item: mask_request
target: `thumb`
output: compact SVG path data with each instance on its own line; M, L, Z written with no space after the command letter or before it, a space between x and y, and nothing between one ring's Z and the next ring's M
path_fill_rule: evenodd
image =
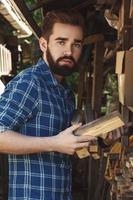
M67 130L72 132L77 129L82 125L82 123L79 123L75 124L69 127Z

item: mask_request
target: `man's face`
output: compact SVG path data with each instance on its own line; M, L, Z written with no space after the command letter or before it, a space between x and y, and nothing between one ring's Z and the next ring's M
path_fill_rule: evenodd
M82 48L83 37L83 33L82 29L78 26L68 25L70 24L55 23L52 34L50 35L49 40L47 44L46 54L44 59L50 67L53 73L54 73L61 76L65 76L69 75L76 70L77 63L80 57Z

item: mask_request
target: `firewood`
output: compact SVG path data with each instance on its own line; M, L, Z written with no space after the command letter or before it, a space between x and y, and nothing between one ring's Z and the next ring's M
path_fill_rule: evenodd
M123 126L124 124L124 123L120 115L117 111L114 112L108 115L97 119L78 128L74 133L74 134L78 136L81 135L88 135L96 137L100 137L104 139L105 138L107 137L107 133L108 133L114 130Z

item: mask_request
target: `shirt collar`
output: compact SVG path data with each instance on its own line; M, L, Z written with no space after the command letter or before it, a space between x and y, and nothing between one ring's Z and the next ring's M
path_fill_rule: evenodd
M47 86L48 85L52 85L56 86L60 84L59 83L53 75L49 67L45 62L44 59L40 58L39 61L38 61L36 66L39 70L43 76L46 81Z

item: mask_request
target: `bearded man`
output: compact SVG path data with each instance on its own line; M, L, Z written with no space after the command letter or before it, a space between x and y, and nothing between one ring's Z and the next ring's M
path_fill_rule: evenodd
M72 92L65 82L65 76L67 76L74 72L76 68L81 54L84 35L84 25L82 17L78 13L67 11L51 11L46 15L44 19L41 38L39 40L40 48L43 54L36 65L24 70L8 83L3 94L2 94L0 102L0 152L8 154L9 170L9 179L8 200L71 200L71 160L70 158L78 148L88 147L89 142L92 138L88 136L74 136L73 131L78 128L80 124L71 126L72 115L75 107L74 102L74 96Z

